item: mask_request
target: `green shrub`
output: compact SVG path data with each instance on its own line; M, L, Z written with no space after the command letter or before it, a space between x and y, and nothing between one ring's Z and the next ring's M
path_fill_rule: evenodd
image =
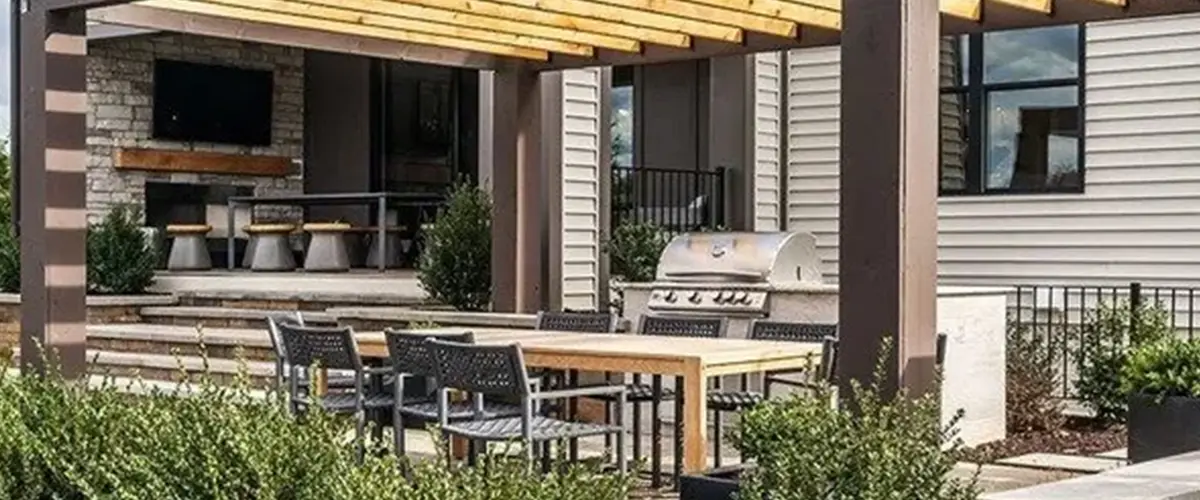
M87 276L89 293L106 294L142 294L153 284L155 268L158 262L158 248L146 235L141 226L141 214L137 208L121 205L112 209L100 223L90 226L87 235Z
M623 279L628 282L647 282L654 281L659 259L669 240L667 234L654 224L646 222L627 221L620 224L613 230L610 240L605 243L604 247L610 258L610 270L612 275Z
M1121 373L1128 359L1130 350L1147 343L1153 343L1172 335L1168 314L1156 300L1144 301L1139 307L1135 318L1133 308L1126 300L1100 304L1090 318L1084 330L1084 338L1079 348L1080 371L1077 386L1080 399L1095 412L1098 418L1105 421L1124 422L1127 406L1127 393L1121 388Z
M20 244L11 227L0 227L0 292L9 293L18 293L20 289Z
M198 499L258 500L472 500L511 499L544 500L621 500L629 497L631 477L601 473L597 466L563 465L547 475L537 474L523 461L487 456L482 467L449 466L445 460L418 461L405 468L389 453L369 454L361 466L355 464L353 449L346 438L353 427L352 421L313 411L300 420L289 415L279 399L253 397L245 388L245 375L235 388L219 388L203 382L194 395L182 397L161 392L135 397L110 386L94 391L56 378L7 375L0 369L0 498L15 500L76 499L169 500Z
M1013 326L1008 331L1006 347L1006 407L1007 429L1011 433L1061 430L1065 422L1063 403L1059 396L1060 380L1059 371L1062 355L1057 343L1041 334L1019 326Z
M491 232L492 204L489 196L484 190L466 183L460 183L452 188L448 197L448 203L436 221L425 233L425 247L419 263L419 281L432 299L460 310L474 311L488 309L492 300L491 280Z
M1200 397L1200 341L1186 340L1171 337L1155 342L1146 344L1132 351L1122 373L1122 388L1125 394L1141 394L1165 397Z
M888 402L881 394L879 381L883 379L883 370L879 367L874 383L867 387L855 385L848 401L837 407L831 406L829 390L822 390L814 397L797 396L767 402L747 412L735 432L734 441L744 456L752 458L757 465L745 473L742 480L740 500L876 500L888 499L967 500L979 497L975 480L961 480L947 477L956 465L955 456L961 445L952 428L958 419L943 428L937 392L917 399L903 392ZM848 408L859 408L857 415Z

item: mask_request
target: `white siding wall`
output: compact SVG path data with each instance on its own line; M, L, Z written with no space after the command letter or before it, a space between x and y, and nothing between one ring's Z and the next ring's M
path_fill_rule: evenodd
M777 231L780 227L780 137L781 105L781 53L763 53L754 56L753 73L753 122L755 129L753 150L754 178L754 229L758 231Z
M563 268L562 307L573 309L594 309L598 307L600 172L601 147L608 147L601 144L601 117L601 68L563 71L562 182L562 264Z
M940 202L939 270L944 282L983 284L1050 283L1122 284L1134 281L1165 284L1200 283L1200 15L1091 24L1087 30L1085 194L1074 195L1040 195L943 198ZM788 223L791 229L816 232L826 275L836 279L837 262L838 140L838 47L793 51L790 60Z

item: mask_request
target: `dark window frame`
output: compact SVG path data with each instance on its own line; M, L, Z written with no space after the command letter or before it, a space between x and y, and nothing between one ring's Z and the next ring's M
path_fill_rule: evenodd
M984 83L984 33L974 33L966 36L968 40L968 79L966 83L940 88L939 95L956 94L965 95L967 100L968 124L967 159L964 166L966 187L960 190L949 190L942 187L942 134L939 116L938 155L938 172L939 196L1012 195L1039 194L1081 194L1085 191L1086 181L1085 149L1086 139L1086 24L1077 24L1077 69L1075 77L993 83ZM984 159L988 137L987 126L988 115L987 111L988 95L998 92L1059 88L1075 86L1077 93L1077 166L1079 182L1077 186L1049 186L1010 188L987 188L985 177L987 168Z

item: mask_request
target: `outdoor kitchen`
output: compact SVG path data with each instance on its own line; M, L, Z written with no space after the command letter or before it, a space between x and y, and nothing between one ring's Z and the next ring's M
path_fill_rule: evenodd
M670 241L660 258L655 282L625 284L623 317L635 326L643 315L718 316L728 318L727 337L746 338L751 322L756 319L830 325L838 324L838 285L822 280L814 235L801 232L750 233L746 232L680 234ZM1006 288L938 287L937 331L946 336L942 385L943 421L948 422L960 408L965 413L958 425L960 436L968 447L1005 438L1005 364ZM750 386L756 389L761 386L761 377L751 377ZM732 378L721 382L725 387L733 387L741 381Z

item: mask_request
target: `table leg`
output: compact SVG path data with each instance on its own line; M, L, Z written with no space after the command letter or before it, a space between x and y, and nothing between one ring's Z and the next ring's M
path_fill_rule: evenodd
M386 214L386 198L382 196L378 199L377 218L378 230L377 235L379 247L379 255L378 268L381 272L386 270L388 256L388 252L386 236L386 225L387 221Z
M235 267L235 258L234 254L235 250L235 204L232 202L227 202L227 269L232 271Z
M706 468L707 456L706 433L707 427L706 416L706 379L701 366L698 360L688 362L682 375L683 383L684 412L683 417L684 448L683 473L688 474L698 472Z

